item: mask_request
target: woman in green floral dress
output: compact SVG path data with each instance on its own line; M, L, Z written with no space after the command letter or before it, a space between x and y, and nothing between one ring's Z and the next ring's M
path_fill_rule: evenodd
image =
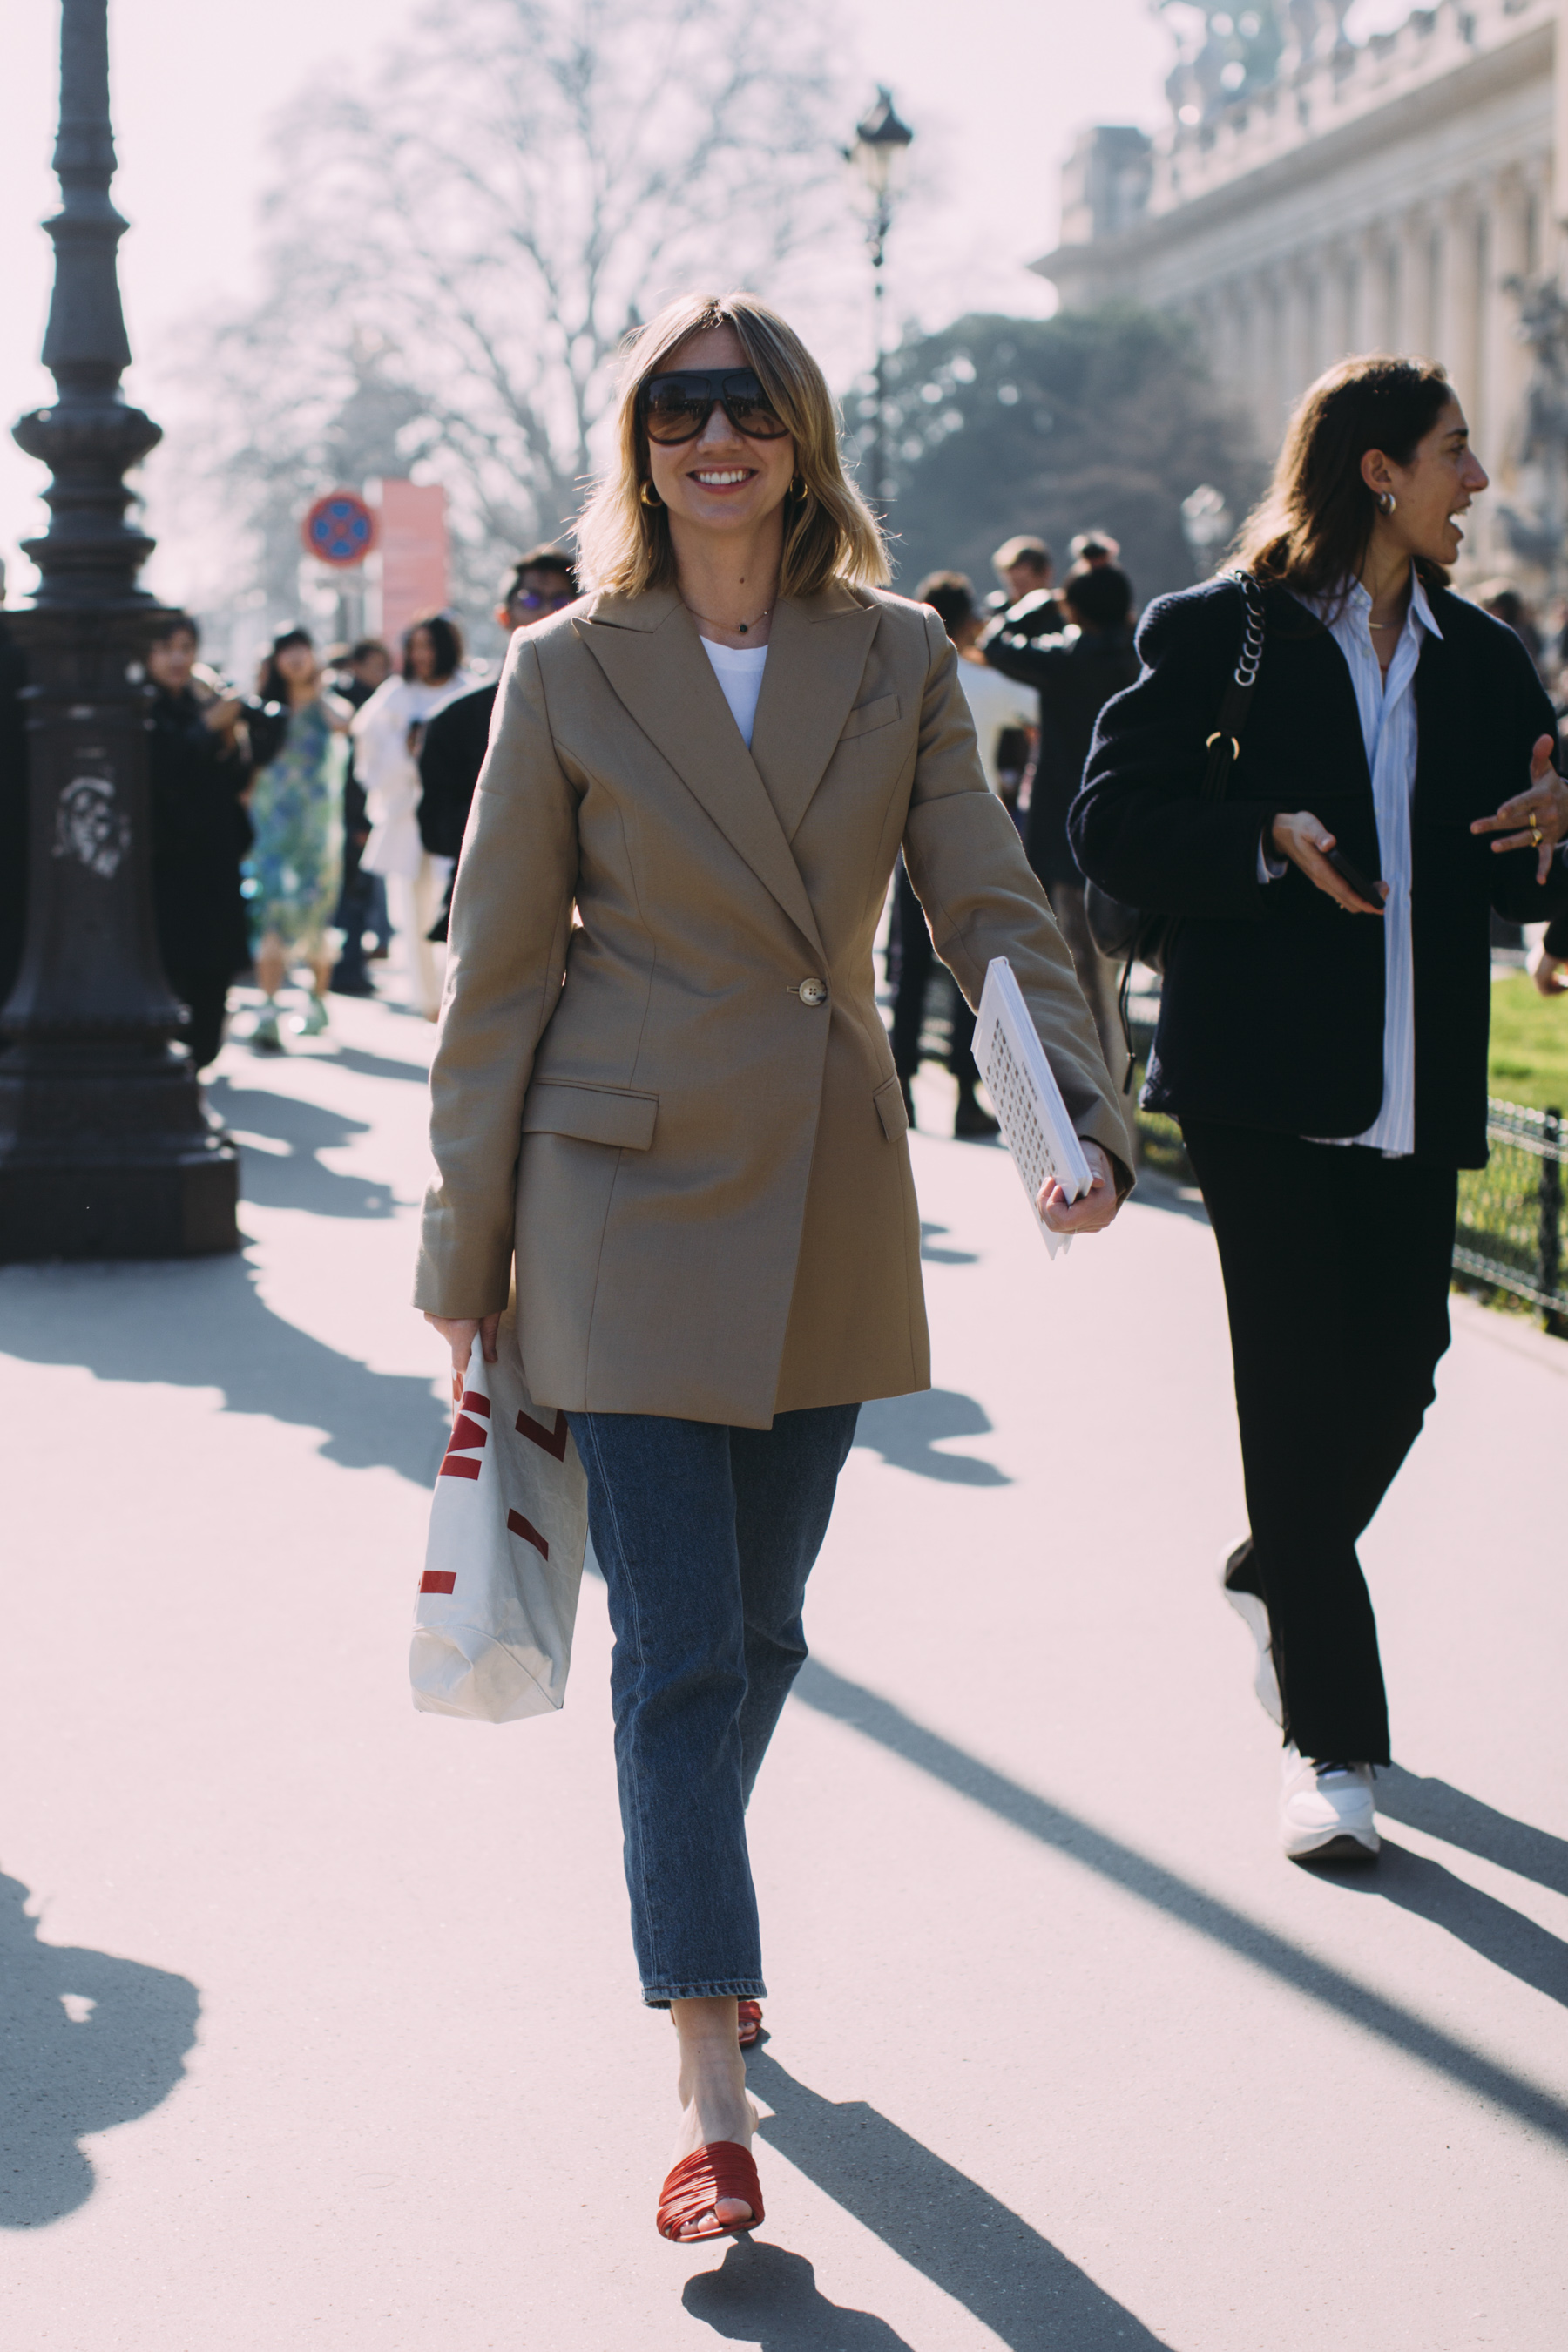
M324 688L310 635L296 627L275 639L259 680L260 707L252 719L253 747L266 759L256 776L249 810L257 838L247 864L253 886L250 908L257 931L256 972L266 1001L251 1041L261 1050L282 1050L276 998L295 961L311 965L314 986L308 1013L293 1025L304 1035L317 1035L327 1027L326 996L334 958L327 935L341 888L342 839L342 809L351 708Z

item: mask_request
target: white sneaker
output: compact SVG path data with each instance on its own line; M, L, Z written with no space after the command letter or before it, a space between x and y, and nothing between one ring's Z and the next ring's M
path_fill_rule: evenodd
M1248 1537L1227 1548L1221 1562L1221 1583L1225 1598L1242 1618L1257 1644L1258 1652L1253 1685L1260 1705L1275 1725L1282 1727L1284 1714L1272 1654L1270 1627L1266 1605L1258 1596L1232 1588L1228 1580L1232 1570L1250 1549L1252 1539Z
M1372 1785L1373 1769L1370 1765L1302 1759L1292 1744L1284 1749L1281 1771L1280 1825L1284 1853L1295 1860L1363 1861L1376 1857L1380 1850Z

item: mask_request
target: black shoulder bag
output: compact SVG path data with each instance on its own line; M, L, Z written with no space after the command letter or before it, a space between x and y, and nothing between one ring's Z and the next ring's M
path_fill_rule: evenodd
M1140 962L1163 973L1170 941L1181 917L1129 906L1090 881L1086 884L1086 913L1089 930L1100 953L1124 965L1119 994L1119 1007L1129 1059L1122 1092L1130 1091L1132 1074L1132 1043L1128 1000L1133 965ZM1262 592L1254 576L1239 569L1229 575L1240 588L1245 610L1242 643L1219 709L1217 728L1206 738L1209 758L1201 786L1201 798L1214 803L1222 800L1240 755L1240 740L1258 674L1267 623Z

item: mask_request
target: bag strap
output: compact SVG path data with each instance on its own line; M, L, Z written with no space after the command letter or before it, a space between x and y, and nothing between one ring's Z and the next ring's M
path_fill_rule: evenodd
M1229 575L1241 590L1244 604L1244 633L1235 668L1226 685L1215 731L1206 739L1210 757L1201 787L1202 798L1214 801L1223 798L1232 772L1241 755L1241 739L1258 675L1265 638L1266 614L1262 590L1251 573L1238 568Z
M1236 664L1222 698L1216 729L1207 739L1209 757L1201 788L1203 800L1223 800L1231 774L1240 757L1241 740L1259 671L1266 631L1266 609L1261 589L1252 573L1238 568L1230 574L1241 592L1244 604L1244 632ZM1133 1049L1130 1002L1130 990L1134 959L1130 955L1124 963L1117 1001L1128 1059L1121 1092L1130 1094L1133 1069Z

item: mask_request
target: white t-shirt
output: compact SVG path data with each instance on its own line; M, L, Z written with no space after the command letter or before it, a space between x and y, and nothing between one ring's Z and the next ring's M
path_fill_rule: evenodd
M994 669L960 656L957 667L959 677L976 730L980 758L988 786L995 793L1001 790L996 757L998 739L1004 729L1030 729L1038 723L1035 696Z
M746 747L750 750L768 648L730 648L703 637L700 639L710 660Z

